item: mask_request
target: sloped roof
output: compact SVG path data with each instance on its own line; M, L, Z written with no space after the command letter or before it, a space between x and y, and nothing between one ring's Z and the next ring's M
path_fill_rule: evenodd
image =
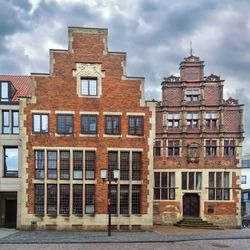
M22 76L4 75L0 75L0 81L10 81L13 85L16 90L16 92L13 98L12 97L12 101L18 101L18 97L30 97L31 95L31 77L29 76Z

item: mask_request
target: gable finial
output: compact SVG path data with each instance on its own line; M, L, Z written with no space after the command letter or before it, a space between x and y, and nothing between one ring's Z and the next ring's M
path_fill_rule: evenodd
M193 56L192 41L191 40L190 43L190 56Z

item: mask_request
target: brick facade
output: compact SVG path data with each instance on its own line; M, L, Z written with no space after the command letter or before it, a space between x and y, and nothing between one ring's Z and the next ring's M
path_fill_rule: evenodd
M164 224L172 223L186 216L196 216L183 197L189 197L191 204L198 198L198 216L204 219L226 227L240 227L240 201L241 149L243 138L242 113L243 105L238 104L238 101L231 98L223 100L223 81L217 75L204 76L204 63L198 57L190 56L180 63L180 77L172 76L165 78L162 84L162 101L158 103L156 110L156 135L155 142L154 171L156 175L154 181L154 222ZM172 173L176 176L174 181L164 179L167 175L162 173ZM167 196L167 192L174 192L174 197ZM176 220L170 219L170 215ZM173 207L170 211L169 205Z
M51 226L55 229L73 229L76 225L78 229L105 229L108 221L107 212L107 203L108 185L101 180L101 169L108 167L108 152L129 152L132 158L133 152L141 152L141 160L140 179L124 181L119 180L117 186L129 185L129 216L118 215L112 218L112 224L118 229L123 226L130 228L141 225L141 229L150 229L152 225L152 206L150 202L152 194L152 180L151 176L152 166L154 124L152 120L154 109L154 103L144 102L144 78L127 78L125 66L126 54L122 53L109 52L107 48L107 30L99 29L69 28L69 50L50 50L50 74L32 74L32 95L30 99L21 99L21 114L20 123L24 125L21 133L23 144L24 165L23 170L23 199L21 228L26 229L32 228L45 229ZM36 215L34 209L34 184L70 184L70 198L72 202L72 184L81 184L85 189L85 184L91 184L95 186L95 211L93 215L84 214L80 217L72 214L72 206L67 217L59 213L59 188L57 185L57 212L54 216L47 215L46 200L47 195L45 190L44 214ZM58 154L62 151L70 151L70 180L59 180L60 164L58 159L56 180L50 180L46 178L47 171L45 162L45 178L41 180L35 178L35 150L43 150L45 154L49 150L55 150ZM80 150L95 150L95 180L74 180L72 176L72 152ZM81 133L81 114L95 114L97 118L97 133L93 135L85 135ZM57 114L69 114L73 116L73 133L65 135L59 134L57 130ZM33 133L34 122L31 117L35 114L49 114L49 133ZM120 115L120 135L110 135L105 133L105 115ZM97 96L85 96L81 94L81 78L97 79ZM143 117L143 135L129 135L129 116ZM133 185L139 185L141 190L140 197L140 215L135 215L131 213L132 190ZM130 158L130 169L132 163Z

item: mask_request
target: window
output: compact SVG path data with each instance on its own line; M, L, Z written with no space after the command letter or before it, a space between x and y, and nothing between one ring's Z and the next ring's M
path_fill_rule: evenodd
M179 118L179 113L168 113L168 128L179 128L179 122L180 116Z
M48 184L47 187L47 213L50 214L54 215L57 214L57 185L55 184Z
M227 156L231 156L235 155L235 141L233 140L224 140L224 155Z
M216 156L216 149L217 145L216 140L206 140L206 156Z
M93 180L95 179L95 152L93 151L86 151L85 154L85 166L86 170L85 175L86 180L90 179Z
M129 214L129 185L120 185L120 214Z
M19 132L19 112L17 111L12 111L11 116L10 115L10 111L6 110L3 110L2 113L2 133L5 134L10 134L10 133L14 134L18 134ZM11 129L11 125L10 118L12 118L12 127Z
M4 167L5 165L4 172L4 176L7 177L18 177L18 147L5 147L4 150Z
M117 135L121 133L120 130L120 116L105 116L105 132L106 134L110 134Z
M250 168L250 160L242 160L242 167L245 168Z
M130 116L129 119L129 135L143 135L143 117L137 116Z
M198 128L198 121L199 117L198 113L187 113L187 128Z
M247 178L247 176L243 175L241 177L241 184L246 184Z
M117 185L111 185L111 189L110 202L110 210L111 214L117 214Z
M154 147L154 156L161 156L161 142L160 141L156 141Z
M12 111L12 133L15 134L19 134L19 111Z
M48 130L49 126L49 115L47 114L33 114L33 133L48 133L49 129Z
M95 78L81 78L81 95L90 96L97 96L97 79Z
M118 152L108 152L108 176L110 177L107 177L113 179L113 170L118 169Z
M249 200L249 193L242 193L241 196L241 202L248 202Z
M217 125L217 113L212 113L208 112L210 113L206 113L206 128L209 129L215 129Z
M60 154L60 179L69 179L70 177L69 173L70 169L70 152L68 151L61 151Z
M34 213L37 214L44 214L44 184L35 184L35 191L34 198L35 196L34 205Z
M60 187L60 214L69 214L69 206L70 190L70 185L68 184L61 184Z
M73 187L73 214L82 214L82 205L83 197L82 199L83 193L82 195L83 191L82 185L78 184L74 184Z
M168 141L168 156L179 156L179 141Z
M73 154L73 178L76 179L82 179L83 177L83 152L79 151L74 151Z
M73 132L73 115L57 115L57 133L62 134L72 134Z
M140 198L141 194L141 186L139 185L132 185L132 214L140 214L141 196Z
M81 133L84 134L97 134L97 116L95 115L82 115L81 118Z
M9 87L10 83L8 82L0 82L1 87L0 91L1 95L0 94L1 98L1 102L8 102L10 98L10 85Z
M132 180L140 180L141 178L141 153L139 152L133 152L132 155Z
M35 178L38 179L44 179L44 163L45 159L44 155L44 151L36 151L34 152L35 154Z
M186 101L189 102L198 102L199 100L199 90L197 89L193 89L195 90L186 90Z
M95 185L91 185L93 184L89 185L85 185L85 213L88 214L94 214L95 212Z
M5 134L9 134L10 132L10 120L9 111L3 111L2 114L2 133Z
M229 186L229 172L209 172L209 200L228 200L230 199Z
M182 172L182 190L201 190L202 180L202 176L201 172Z
M154 199L157 200L174 200L175 198L175 173L173 172L155 172L154 175Z
M129 180L129 153L127 152L121 152L120 155L120 180Z
M47 154L47 166L48 170L47 175L48 175L48 179L57 179L57 152L55 151L48 151Z

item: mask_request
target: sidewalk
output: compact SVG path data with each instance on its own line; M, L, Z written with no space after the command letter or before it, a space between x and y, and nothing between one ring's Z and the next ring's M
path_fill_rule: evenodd
M201 229L185 229L172 226L155 226L153 232L112 232L112 236L108 237L106 232L77 232L45 231L21 231L10 229L0 229L0 244L29 243L114 243L151 242L171 242L182 241L199 240L222 239L250 239L250 229L234 230L225 230L221 231Z

